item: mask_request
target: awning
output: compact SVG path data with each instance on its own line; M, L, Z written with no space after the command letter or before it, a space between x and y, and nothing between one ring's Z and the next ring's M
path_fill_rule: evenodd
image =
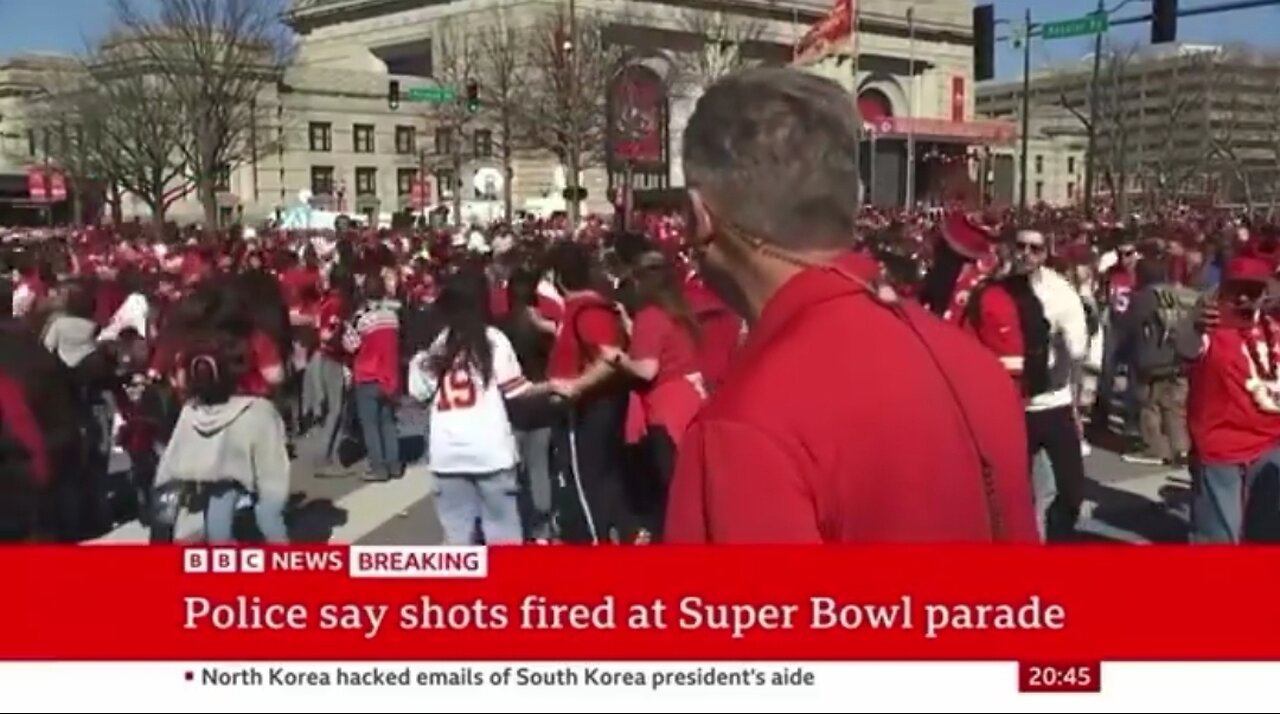
M879 138L904 138L912 134L918 140L948 143L998 145L1011 144L1017 139L1017 126L1011 122L989 120L971 121L956 121L928 118L894 117L883 117L876 121L864 121L864 131Z

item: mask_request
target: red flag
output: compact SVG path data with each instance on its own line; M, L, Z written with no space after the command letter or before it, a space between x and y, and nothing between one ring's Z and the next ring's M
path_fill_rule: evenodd
M832 46L851 33L854 13L854 0L834 0L834 5L826 15L811 27L796 45L793 62L809 61L829 52Z

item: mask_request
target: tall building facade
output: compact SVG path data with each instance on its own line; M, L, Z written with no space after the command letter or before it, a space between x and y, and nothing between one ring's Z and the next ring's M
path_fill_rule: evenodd
M1280 199L1280 94L1274 90L1280 80L1280 57L1254 49L1195 45L1106 50L1098 63L1098 82L1094 87L1092 58L1032 74L1030 96L1032 125L1056 125L1073 138L1036 149L1059 164L1079 155L1082 137L1086 142L1092 114L1096 124L1094 196L1133 209L1174 201L1260 207ZM993 118L1017 120L1021 111L1022 81L983 83L978 90L977 112ZM1083 174L1073 182L1083 188Z
M974 116L972 2L965 0L860 0L855 69L847 41L811 69L852 88L856 72L858 106L863 122L862 174L868 188L862 196L869 202L881 206L922 205L935 204L976 190L972 178L984 153L1013 144L1017 129L1009 122Z
M217 188L219 218L257 220L293 205L302 197L332 210L388 215L409 208L418 176L430 176L428 204L451 205L455 191L464 199L464 218L494 216L505 184L509 183L516 207L544 211L564 208L565 168L555 155L527 144L515 146L511 175L506 175L496 148L497 127L477 119L463 136L444 130L426 105L406 100L412 91L438 89L447 82L445 37L482 38L493 26L530 27L549 14L566 10L567 0L295 0L284 18L296 35L296 57L281 80L263 87L256 109L265 118L244 161L224 172ZM640 191L683 186L680 152L683 129L705 85L731 65L747 63L787 64L802 34L831 8L832 0L576 0L577 14L603 26L608 45L625 48L626 66L609 89L609 117L604 146L588 147L581 177L588 210L610 210L625 183ZM884 206L938 201L957 182L967 180L980 147L995 148L1013 142L1013 126L1007 122L975 119L969 0L861 0L856 69L857 102L864 118L863 171L865 199ZM847 43L807 68L853 88L855 74ZM21 171L43 159L24 139L6 139L10 164L0 169L20 195ZM0 131L26 137L20 102L38 101L38 80L13 92L13 117L0 119ZM178 222L199 221L204 213L193 192L174 203L167 216ZM134 196L122 197L123 215L146 217L148 208ZM623 118L639 115L643 129L621 137ZM403 101L389 102L390 83L398 83ZM460 166L444 158L452 153L465 156Z

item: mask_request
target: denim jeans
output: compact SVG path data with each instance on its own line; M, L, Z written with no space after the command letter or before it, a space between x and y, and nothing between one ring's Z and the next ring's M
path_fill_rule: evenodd
M550 538L550 526L553 496L551 478L550 456L551 428L536 429L538 430L516 432L516 436L522 464L528 484L528 501L531 538Z
M357 384L354 391L357 412L364 438L371 475L388 478L397 478L403 474L403 468L399 453L399 437L395 415L395 406L376 383Z
M478 474L442 473L436 475L436 489L435 506L444 531L446 543L450 545L472 545L477 519L479 519L485 543L491 545L520 543L524 540L517 501L518 487L516 468L494 472Z
M208 487L208 497L204 513L206 542L212 544L235 543L233 528L238 502L247 492L236 482L224 482ZM266 542L277 544L288 544L288 534L284 519L285 502L259 494L256 498L254 509L257 525Z
M1199 463L1193 469L1193 493L1191 513L1191 542L1206 544L1237 544L1245 541L1250 524L1249 516L1256 510L1266 510L1272 518L1279 504L1251 504L1249 500L1259 477L1265 475L1274 479L1280 472L1280 446L1267 452L1257 459L1247 464Z

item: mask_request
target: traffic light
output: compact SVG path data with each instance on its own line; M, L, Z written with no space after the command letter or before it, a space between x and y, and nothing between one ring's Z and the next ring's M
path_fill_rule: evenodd
M994 12L994 6L990 4L974 6L972 13L974 52L973 67L975 81L981 81L993 78L995 74L995 55L994 50L995 36L994 27L995 23Z
M401 99L401 93L400 82L397 80L390 80L388 87L388 106L393 110L398 109Z
M481 102L480 100L479 85L477 81L473 80L466 83L466 107L469 112L474 113L479 111Z
M1177 0L1154 0L1152 17L1151 40L1153 44L1176 42L1178 10Z

